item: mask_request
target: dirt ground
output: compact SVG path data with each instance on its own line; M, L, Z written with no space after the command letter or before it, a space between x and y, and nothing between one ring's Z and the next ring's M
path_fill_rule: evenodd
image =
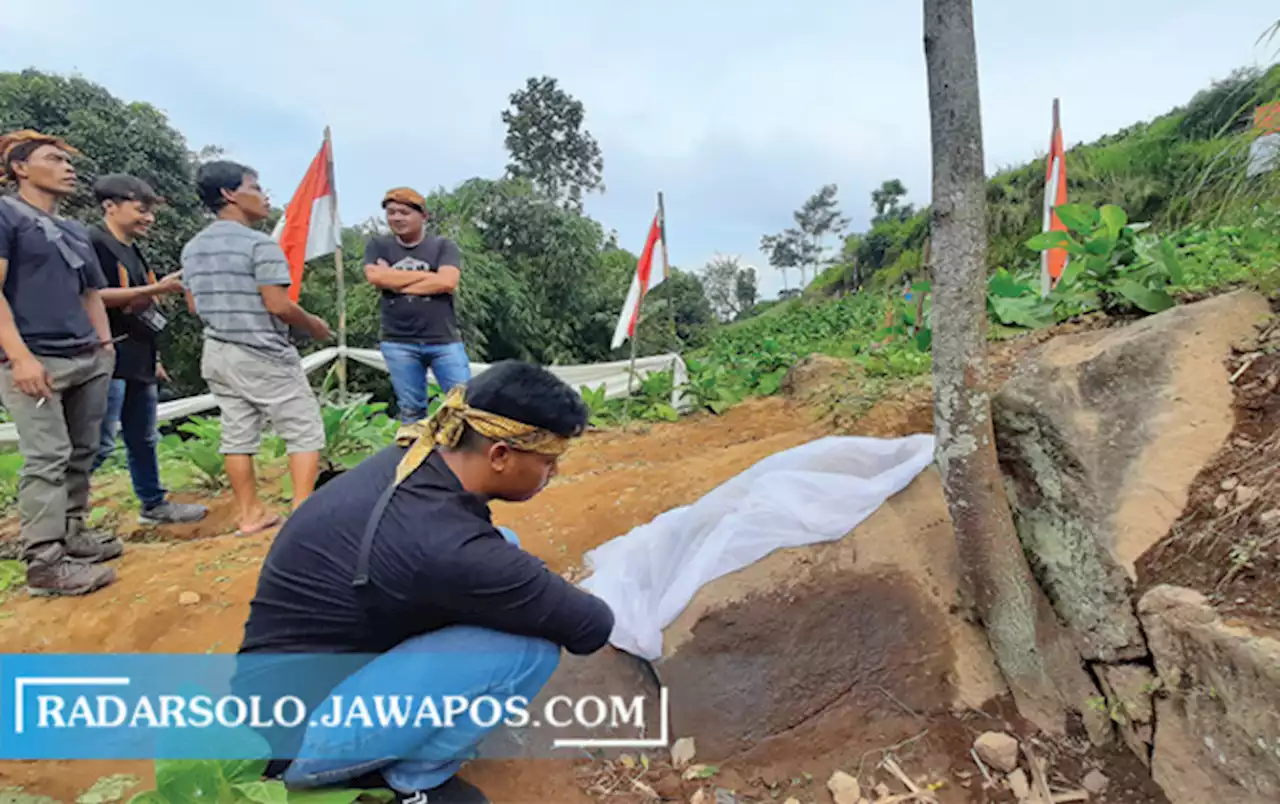
M841 408L842 398L795 389L788 395L746 402L721 416L699 415L680 421L591 434L565 458L560 476L538 497L524 505L494 505L495 519L519 532L524 546L558 572L577 573L583 553L675 507L689 504L766 456L833 433L892 436L932 430L931 393L926 377L853 412ZM877 763L892 755L915 785L934 785L941 804L981 804L1016 800L1005 788L987 784L968 753L974 737L989 728L1031 734L1002 701L991 704L986 712L964 711L927 720L887 701L884 716L873 723L848 721L838 709L756 747L704 780L684 779L658 756L648 757L649 770L616 762L573 760L474 763L463 772L498 804L643 800L651 788L668 799L688 801L699 787L716 803L715 789L734 790L742 801L832 802L825 781L837 769L900 794L908 788ZM273 534L236 538L230 496L176 495L210 504L210 517L198 525L146 530L129 525L134 516L120 512L120 530L131 544L117 566L120 581L86 600L47 600L17 594L0 603L0 638L9 652L126 652L177 653L232 652L238 647L260 564ZM9 787L71 804L100 777L124 773L139 778L138 791L154 785L151 762L89 761L0 762L0 803ZM1122 804L1164 801L1130 754L1096 755L1083 746L1066 742L1039 748L1050 761L1050 779L1057 790L1076 790L1088 769L1104 768L1112 785L1098 801ZM1001 381L1021 353L1051 336L1039 333L992 349L994 374ZM95 503L117 511L131 495L125 478L97 492ZM262 479L283 511L278 469ZM194 606L178 604L184 591L200 595ZM847 390L848 365L835 370ZM0 540L17 529L0 523ZM1057 330L1094 328L1094 321Z
M1173 524L1169 535L1145 554L1138 564L1139 594L1158 584L1172 584L1196 589L1210 598L1224 618L1242 621L1280 635L1280 325L1274 324L1261 334L1255 347L1233 357L1227 368L1235 378L1235 426L1228 444L1196 480L1182 516Z

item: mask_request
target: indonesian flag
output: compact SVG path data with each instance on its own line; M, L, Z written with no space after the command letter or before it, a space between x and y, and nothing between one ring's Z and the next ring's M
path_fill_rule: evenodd
M1055 208L1068 202L1064 144L1059 115L1059 102L1055 99L1053 107L1053 126L1050 149L1047 161L1043 224L1043 232L1057 231L1066 232L1067 228L1058 217ZM1068 260L1066 249L1056 248L1042 252L1042 267L1041 282L1042 296L1047 296L1064 271Z
M294 302L298 300L305 262L318 257L334 253L339 248L341 231L338 215L336 193L334 189L332 152L328 128L321 148L311 163L298 188L273 232L273 238L279 242L289 264L292 281L289 295Z
M624 343L627 338L634 338L639 318L640 308L644 297L650 288L657 286L669 273L669 267L664 259L663 273L655 277L652 271L652 260L655 247L663 236L664 222L660 211L655 214L646 243L637 263L637 268L615 330L611 349L616 349Z

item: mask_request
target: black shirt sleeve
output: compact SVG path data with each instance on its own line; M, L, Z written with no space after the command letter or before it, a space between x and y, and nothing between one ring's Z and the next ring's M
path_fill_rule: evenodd
M83 270L85 287L95 290L100 290L107 286L101 259L98 255L96 244L90 250L90 259L86 260ZM92 242L86 232L85 239ZM109 264L114 265L114 260Z
M461 269L461 256L459 247L452 240L445 238L441 244L441 248L438 260L438 265L443 266L449 265Z
M547 639L574 654L583 655L593 653L606 645L614 625L614 614L604 601L572 585L494 530L469 539L446 557L447 564L433 566L429 578L422 576L417 584L417 604L449 612L461 623L522 635Z
M382 256L378 238L372 237L366 242L364 254L364 261L366 265L376 263L378 259Z

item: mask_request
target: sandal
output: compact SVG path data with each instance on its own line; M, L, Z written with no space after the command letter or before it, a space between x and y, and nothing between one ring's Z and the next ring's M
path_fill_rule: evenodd
M237 537L246 537L256 535L276 527L282 523L283 517L277 515L273 515L266 520L255 527L247 530L240 528L236 530L234 535Z

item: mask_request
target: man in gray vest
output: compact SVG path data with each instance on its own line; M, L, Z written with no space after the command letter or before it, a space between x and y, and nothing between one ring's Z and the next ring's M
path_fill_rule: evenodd
M58 203L75 192L77 177L70 158L76 151L60 139L28 130L0 136L0 157L5 178L17 187L17 194L0 197L0 278L3 282L0 317L0 395L15 424L24 461L17 499L29 591L41 595L76 595L89 593L115 581L114 570L100 564L123 553L120 541L92 536L84 525L89 506L90 479L115 358L107 314L99 292L106 284L85 226L57 216Z

